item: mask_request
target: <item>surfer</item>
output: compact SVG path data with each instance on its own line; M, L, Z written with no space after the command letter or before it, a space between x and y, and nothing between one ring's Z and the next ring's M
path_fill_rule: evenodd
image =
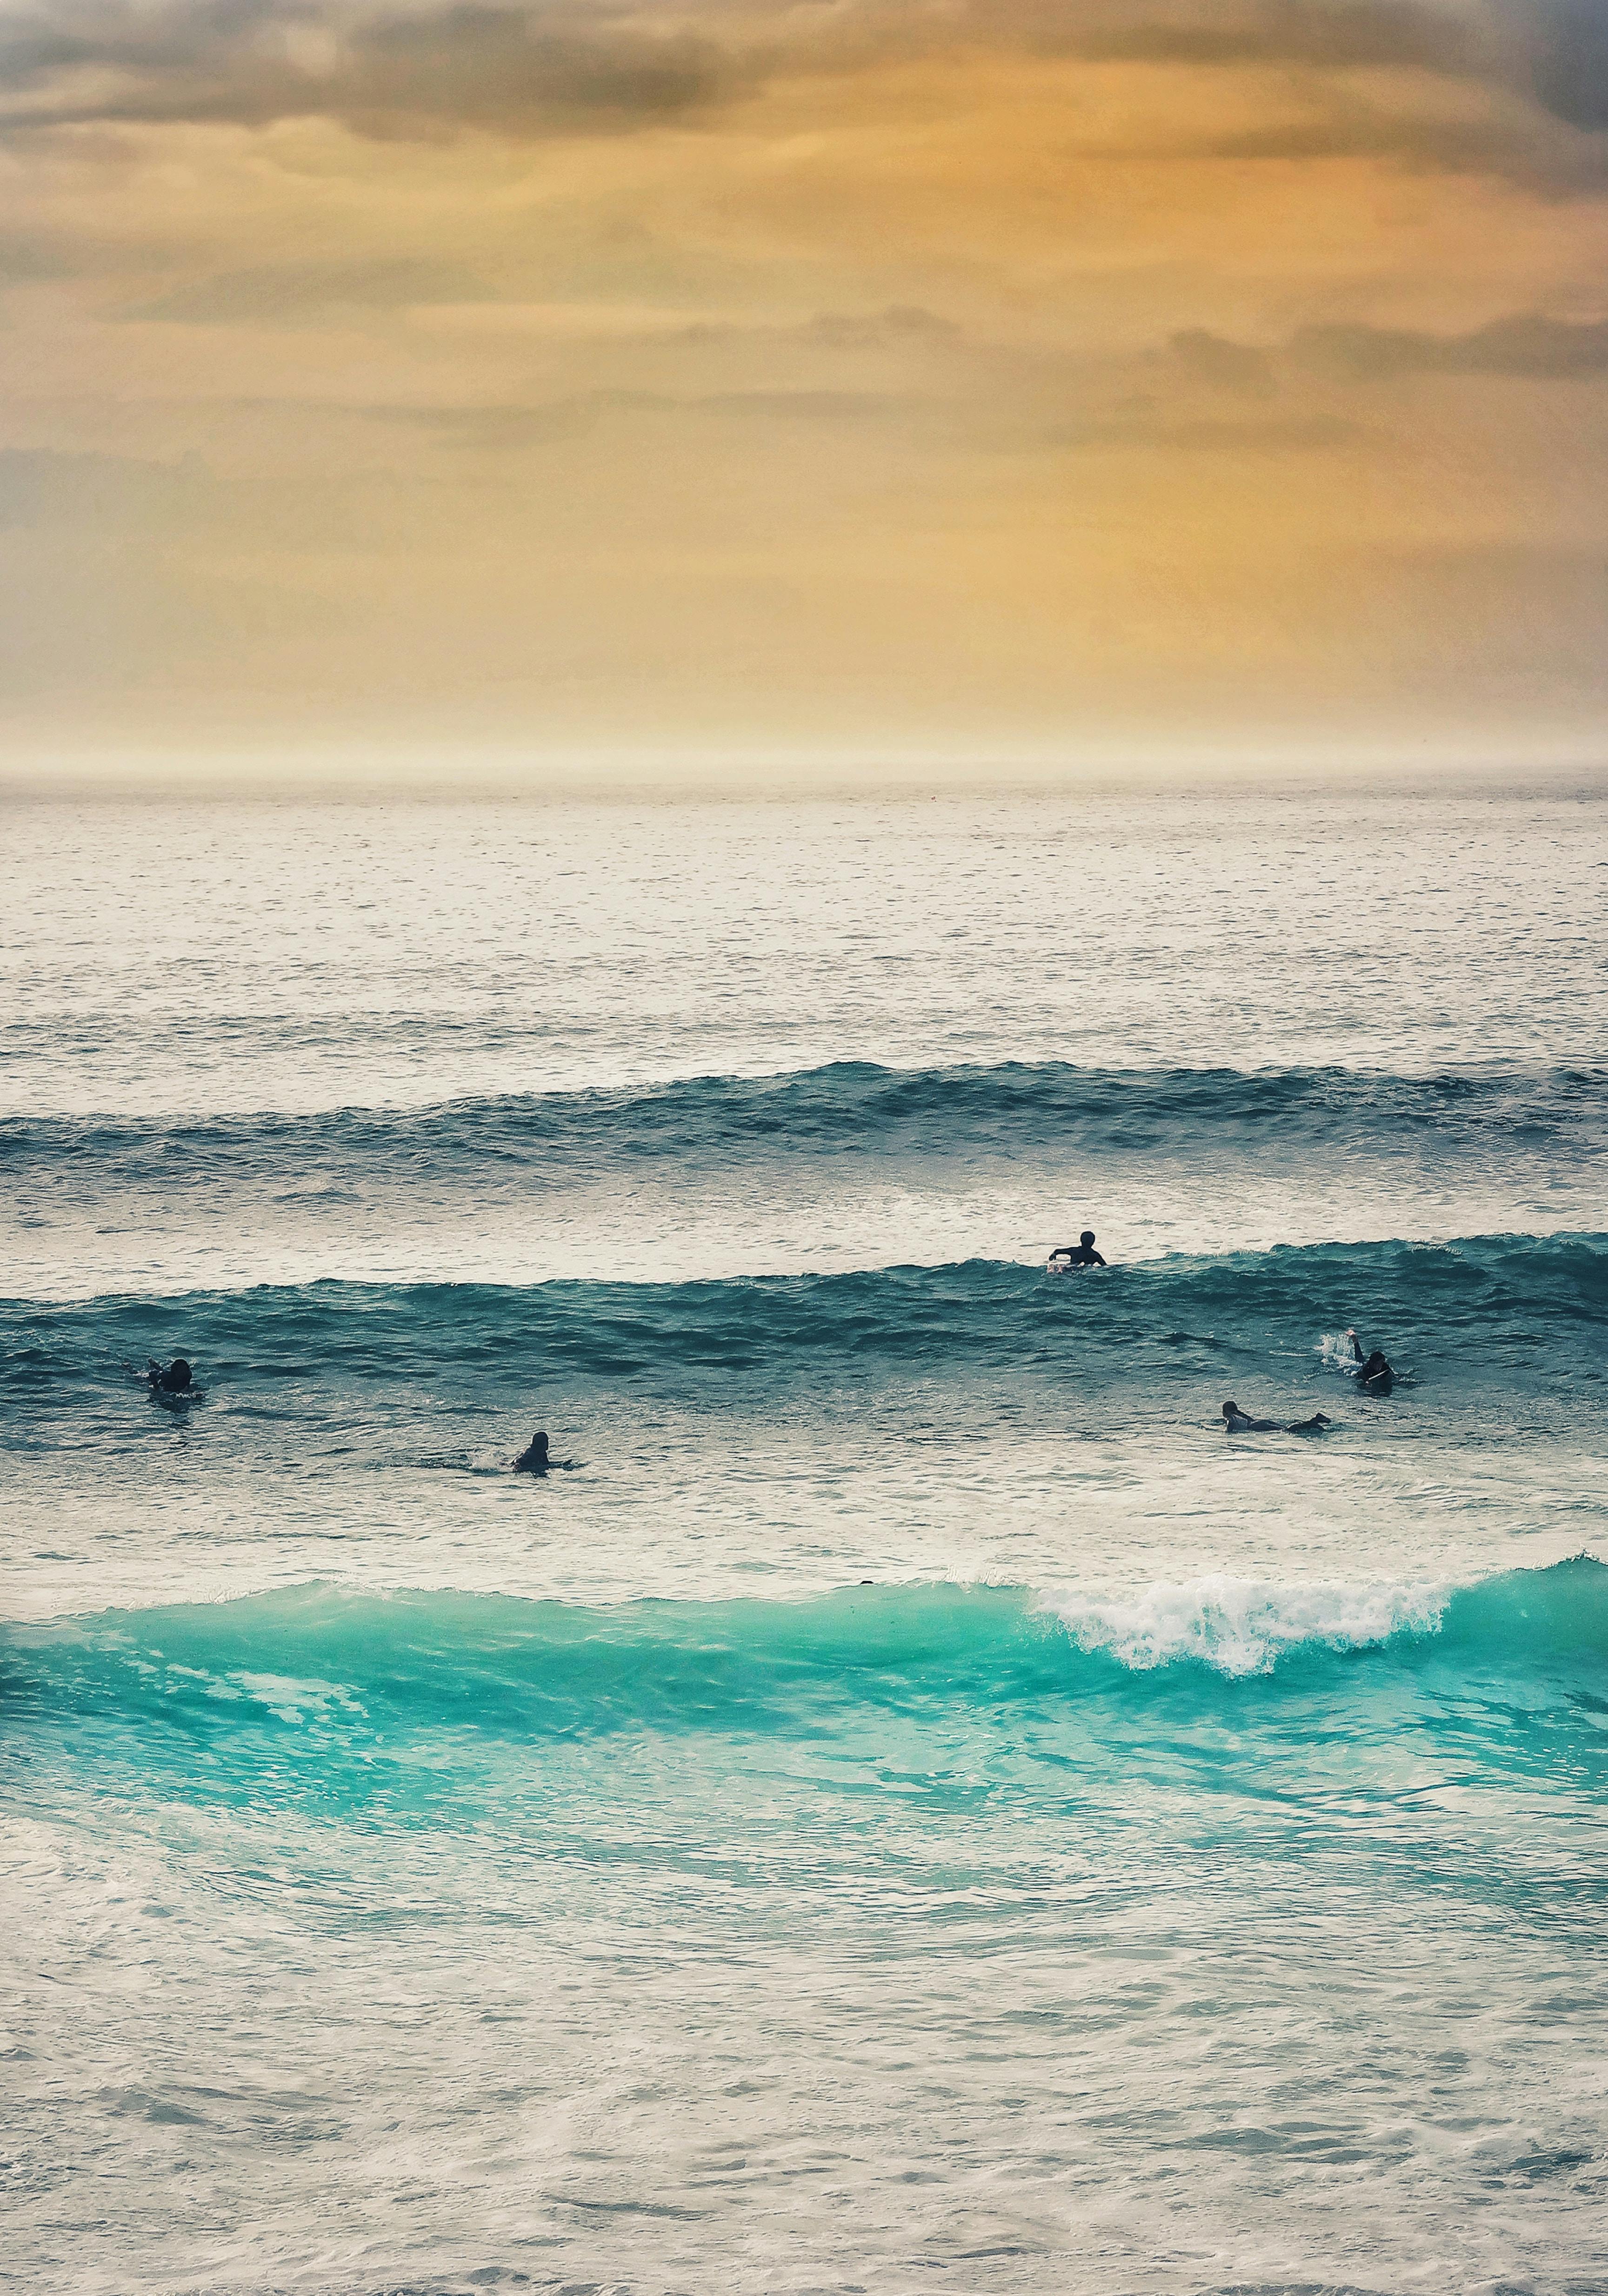
M1243 1412L1235 1400L1229 1398L1222 1405L1222 1416L1227 1431L1233 1433L1253 1431L1278 1431L1281 1423L1270 1419L1252 1416Z
M547 1474L552 1463L549 1456L549 1436L546 1431L537 1431L533 1435L529 1445L512 1463L513 1472L540 1476Z
M1078 1247L1062 1246L1053 1249L1051 1259L1071 1267L1107 1267L1106 1259L1095 1249L1095 1231L1086 1230L1081 1233Z
M1391 1394L1395 1375L1392 1367L1382 1350L1375 1349L1360 1365L1356 1375L1359 1388L1366 1393L1381 1396Z
M1234 1400L1228 1399L1222 1405L1222 1415L1226 1431L1230 1433L1283 1431L1301 1434L1317 1434L1325 1431L1331 1423L1326 1415L1318 1412L1300 1423L1282 1423L1268 1418L1252 1416L1243 1412Z
M165 1366L153 1358L147 1358L146 1383L152 1393L166 1396L189 1395L195 1392L192 1367L188 1361L181 1357L176 1357Z

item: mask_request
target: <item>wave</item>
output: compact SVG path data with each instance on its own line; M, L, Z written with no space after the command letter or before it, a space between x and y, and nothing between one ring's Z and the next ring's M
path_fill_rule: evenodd
M336 1382L413 1377L481 1384L563 1374L612 1382L753 1376L784 1383L790 1371L866 1375L879 1369L1077 1372L1081 1378L1126 1379L1207 1351L1310 1354L1318 1330L1338 1320L1385 1334L1399 1362L1457 1349L1488 1368L1532 1361L1544 1325L1556 1346L1577 1350L1590 1378L1608 1318L1608 1235L1294 1247L1211 1258L1178 1256L1056 1282L1019 1264L987 1261L828 1275L648 1285L565 1281L527 1286L340 1283L63 1303L0 1302L0 1359L12 1390L53 1389L64 1380L117 1378L121 1359L182 1350L208 1379L240 1385L308 1374Z
M1382 1643L1399 1632L1427 1633L1438 1628L1448 1595L1434 1583L1311 1581L1290 1585L1214 1575L1180 1584L1160 1583L1128 1595L1114 1597L1071 1593L1046 1600L1080 1651L1106 1652L1131 1671L1146 1671L1193 1659L1232 1677L1269 1672L1284 1655L1303 1648L1351 1649Z
M858 1062L763 1078L702 1077L641 1088L493 1095L406 1111L348 1108L308 1114L252 1114L206 1119L29 1119L0 1122L0 1157L16 1179L50 1172L172 1186L263 1168L301 1192L424 1164L439 1178L457 1166L498 1164L529 1178L598 1167L750 1160L757 1149L790 1158L841 1152L956 1157L1040 1148L1076 1155L1158 1151L1205 1139L1339 1154L1420 1140L1442 1157L1465 1145L1489 1158L1505 1137L1533 1149L1596 1151L1608 1144L1608 1069L1583 1067L1407 1076L1338 1069L1133 1070L1016 1062L903 1070Z
M1091 1223L1120 1260L1407 1234L1439 1239L1508 1226L1540 1235L1602 1226L1607 1070L1485 1069L1467 1076L1407 1077L1337 1070L1088 1070L1047 1062L898 1071L856 1062L767 1078L710 1078L650 1087L460 1100L428 1109L136 1121L42 1119L0 1124L0 1248L20 1295L83 1300L126 1288L156 1294L264 1283L707 1279L1033 1258Z
M1412 1676L1432 1660L1458 1696L1491 1683L1540 1680L1602 1685L1608 1665L1608 1565L1583 1557L1457 1588L1381 1582L1269 1584L1218 1578L1115 1596L946 1584L864 1586L809 1601L631 1602L605 1609L490 1595L355 1593L320 1584L229 1601L0 1628L0 1695L13 1727L66 1716L160 1728L196 1745L258 1733L377 1749L419 1732L558 1740L636 1733L819 1735L854 1713L1005 1715L1183 1694L1197 1711L1226 1713L1224 1697L1345 1689L1356 1664Z

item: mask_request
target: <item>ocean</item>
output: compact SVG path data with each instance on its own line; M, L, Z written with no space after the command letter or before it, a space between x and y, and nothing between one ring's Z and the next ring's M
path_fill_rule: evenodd
M673 2296L952 2290L964 2296L1581 2296L1608 2291L1608 840L1600 785L735 803L12 803L0 937L0 1454L7 1560L0 1647L5 2276L34 2296ZM1325 1343L1352 1325L1406 1374L1388 1398L1361 1395ZM1327 1413L1325 1435L1224 1433L1223 1399L1284 1423ZM1089 1226L1110 1267L1053 1279L1044 1257ZM152 1398L144 1364L184 1354L196 1398ZM537 1426L561 1464L538 1480L509 1466Z

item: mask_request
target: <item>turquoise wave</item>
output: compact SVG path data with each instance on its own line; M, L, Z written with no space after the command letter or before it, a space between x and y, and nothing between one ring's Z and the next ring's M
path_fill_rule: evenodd
M1139 1720L1163 1709L1251 1726L1316 1694L1362 1706L1382 1691L1428 1679L1465 1699L1489 1693L1574 1711L1605 1753L1600 1720L1608 1709L1608 1565L1584 1556L1544 1569L1515 1570L1464 1588L1214 1579L1114 1596L955 1585L866 1585L808 1601L636 1602L606 1607L445 1592L356 1593L320 1583L229 1601L0 1628L0 1698L11 1733L70 1718L114 1724L214 1755L242 1738L301 1739L308 1749L373 1753L423 1735L552 1740L632 1734L828 1735L857 1717L986 1717L1001 1729L1093 1704Z

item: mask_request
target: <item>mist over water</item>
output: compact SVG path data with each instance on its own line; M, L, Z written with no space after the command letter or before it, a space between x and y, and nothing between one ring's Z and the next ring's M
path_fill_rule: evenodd
M0 1428L9 1546L0 1668L14 2267L48 2290L362 2296L475 2288L1077 2291L1591 2289L1608 2282L1604 2142L1608 1265L1602 805L1582 797L1261 798L681 808L19 807L11 814L0 1121ZM1366 1398L1319 1341L1351 1324L1412 1377ZM1223 1398L1285 1423L1324 1411L1329 1433L1225 1437ZM1051 1280L1043 1255L1088 1225L1111 1268ZM198 1398L153 1401L139 1370L183 1351ZM507 1470L537 1424L562 1464L539 1480Z

